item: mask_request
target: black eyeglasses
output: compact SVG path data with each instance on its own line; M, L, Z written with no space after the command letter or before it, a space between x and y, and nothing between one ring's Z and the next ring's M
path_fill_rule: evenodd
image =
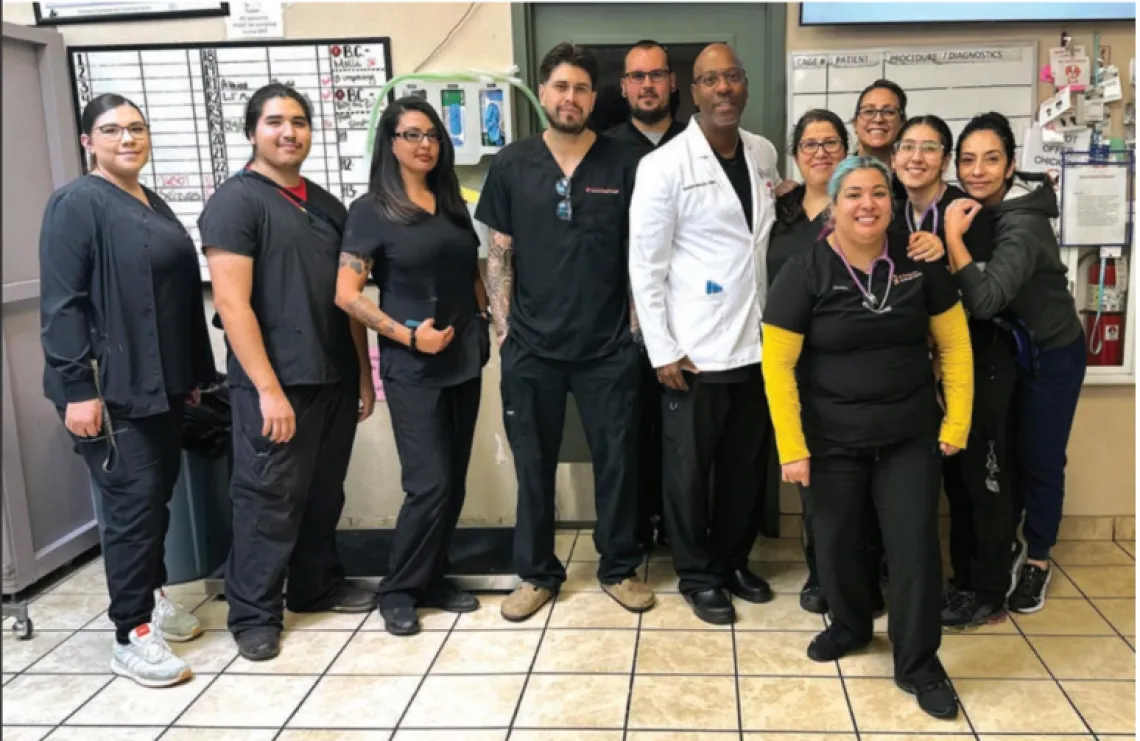
M802 140L799 145L800 152L809 155L814 155L821 147L825 153L834 154L842 150L843 146L843 142L837 138L832 138L821 141L815 140Z
M732 68L722 71L710 71L698 77L695 81L706 88L714 88L722 78L731 85L737 85L744 81L746 74L744 70L740 68Z
M573 213L571 199L571 179L568 177L563 177L556 183L555 188L557 195L564 200L558 203L556 210L557 217L561 220L566 221L571 221Z
M103 135L114 138L120 138L124 131L128 131L133 138L143 138L147 137L149 133L149 129L147 125L143 123L136 123L125 127L115 124L110 124L98 127L97 130Z
M413 144L418 144L422 142L425 137L431 141L437 143L442 140L441 134L436 129L431 129L427 132L423 132L417 129L410 129L400 132L396 132L394 137L402 138L406 141Z
M888 106L881 108L876 108L872 106L866 106L858 109L858 117L866 121L870 121L880 115L884 120L891 121L898 117L900 113L900 109L892 106Z
M661 82L666 80L671 72L667 69L655 69L648 72L640 71L629 72L624 75L630 81L637 84L643 84L647 79L655 83Z

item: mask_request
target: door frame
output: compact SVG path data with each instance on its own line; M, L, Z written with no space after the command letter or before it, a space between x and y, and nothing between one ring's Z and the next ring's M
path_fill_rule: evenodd
M760 70L749 70L749 77L757 81L766 94L760 113L762 124L756 133L765 136L781 151L786 134L786 68L787 64L786 41L787 4L769 2L763 4L767 18L763 43L764 59ZM512 3L510 7L514 65L518 68L518 77L537 93L537 68L543 51L535 48L536 3ZM516 91L515 120L516 139L540 132L537 116L527 101ZM598 24L597 29L574 41L586 44L615 44L629 41L627 34L607 31L604 24ZM690 41L684 33L663 33L655 39L665 45ZM723 34L728 43L734 43L739 31ZM602 3L593 6L600 12L604 12L606 5ZM696 9L697 3L685 4Z

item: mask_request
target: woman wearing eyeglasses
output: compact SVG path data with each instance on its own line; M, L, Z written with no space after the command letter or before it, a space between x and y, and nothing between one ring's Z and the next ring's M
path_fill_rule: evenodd
M180 471L183 405L198 403L199 388L210 384L217 376L206 326L197 250L183 225L162 198L139 181L150 154L150 133L140 109L124 97L106 93L89 102L81 115L82 143L90 157L90 173L58 190L50 198L44 214L39 249L41 292L41 339L45 357L44 394L57 406L75 449L88 465L100 502L102 547L110 600L108 614L116 629L110 670L149 688L173 685L193 676L187 664L172 652L165 641L187 641L202 633L197 618L173 605L165 595L164 542L169 519L168 504Z
M891 575L890 631L896 685L917 697L921 709L938 718L957 717L956 697L936 654L940 643L941 572L937 531L941 457L955 454L966 444L972 395L972 363L964 313L950 276L941 265L918 262L907 256L907 240L887 231L892 216L888 169L876 158L856 156L840 162L828 184L834 231L785 265L768 294L763 325L765 354L763 369L784 480L800 484L813 524L820 581L834 619L808 646L809 659L831 662L867 645L872 638L874 598L862 554L868 539L864 514L869 506L876 510ZM927 333L933 333L940 346L946 413L939 409L927 348Z
M1051 221L1059 214L1053 183L1015 172L1015 141L1008 120L999 113L987 113L970 120L959 139L957 154L958 176L970 197L952 203L946 214L947 251L966 307L974 318L1010 317L1022 342L1018 355L1018 376L1011 423L1017 446L1019 501L1024 499L1025 515L1023 530L1027 553L1007 606L1017 613L1031 613L1043 609L1050 575L1049 552L1056 541L1063 505L1067 445L1086 371L1085 334L1077 314ZM980 257L965 243L965 236L984 213L992 213L994 233L992 248L983 270Z
M907 96L901 87L890 80L880 79L863 89L857 101L854 124L859 155L873 157L889 167L892 163L893 149L906 118ZM891 181L892 194L895 199L905 198L903 186L895 179Z
M944 486L950 505L951 521L950 548L953 576L944 590L943 627L958 629L978 627L1002 612L1010 585L1012 560L1010 544L1014 538L1012 488L1009 471L1008 422L1016 378L1016 342L1005 321L971 315L968 320L975 370L975 399L969 444L963 454L945 459L943 467ZM906 187L907 201L896 204L896 218L891 226L913 241L936 238L946 241L946 211L954 201L967 197L964 191L943 181L943 174L952 161L953 139L948 126L940 117L929 115L907 120L895 145L894 167L897 179ZM960 236L972 257L984 265L993 251L993 230L989 212L974 217L967 231Z
M368 194L351 204L345 229L336 298L336 304L362 323L377 330L380 338L380 372L384 381L406 496L398 518L388 573L381 586L379 609L387 630L394 635L412 635L421 629L415 607L433 607L454 613L477 610L478 600L445 579L448 549L465 499L467 473L481 396L482 368L489 358L490 344L486 295L478 267L478 241L454 171L454 148L440 119L430 104L409 96L386 108L377 128ZM370 272L381 294L378 305L362 293Z

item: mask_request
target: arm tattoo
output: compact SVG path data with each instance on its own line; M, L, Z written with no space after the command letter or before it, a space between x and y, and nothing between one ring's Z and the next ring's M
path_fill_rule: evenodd
M359 275L369 275L373 266L373 260L354 253L341 252L340 256L339 265L342 268L347 267L351 269Z
M488 251L487 270L487 291L497 334L501 337L506 334L508 328L507 321L511 297L513 278L513 241L510 236L491 230L491 244Z
M365 326L377 331L381 335L399 341L396 335L396 323L363 295L358 295L347 307L348 312L352 317Z

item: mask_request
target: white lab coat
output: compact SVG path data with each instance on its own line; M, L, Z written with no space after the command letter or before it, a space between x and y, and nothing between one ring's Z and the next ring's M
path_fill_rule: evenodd
M749 231L739 199L722 166L717 160L694 115L686 131L640 160L630 211L629 261L631 290L651 365L659 368L687 356L700 371L723 371L761 362L761 319L767 285L766 256L769 236L775 220L775 188L779 183L777 150L766 138L741 130L740 135L751 181L753 225Z

